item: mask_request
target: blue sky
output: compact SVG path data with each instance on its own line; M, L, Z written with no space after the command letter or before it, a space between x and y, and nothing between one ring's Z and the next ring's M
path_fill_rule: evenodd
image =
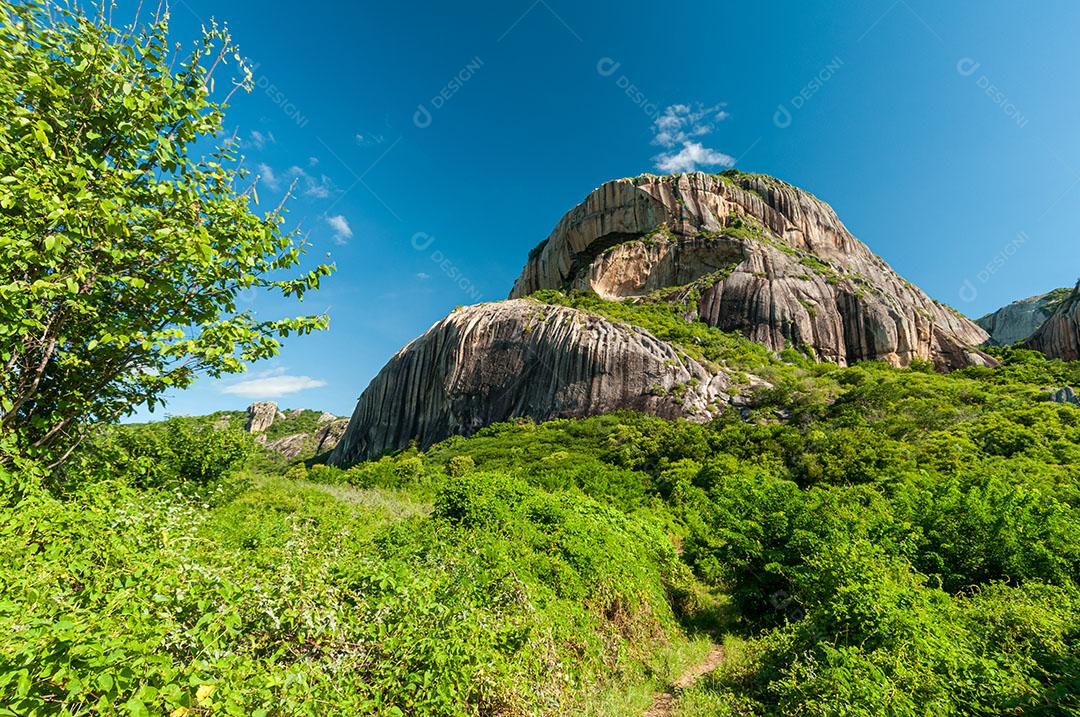
M975 317L1012 300L1075 282L1080 272L1080 250L1074 220L1080 200L1080 45L1075 41L1080 5L1064 0L1042 2L1037 12L1017 2L942 3L918 0L755 3L528 0L472 3L296 2L224 3L201 0L173 0L175 38L189 38L212 17L228 22L245 55L256 65L257 90L234 101L227 120L245 139L246 164L263 173L261 199L272 206L293 178L301 190L289 218L308 232L317 258L329 253L339 270L303 309L330 312L333 327L321 335L289 341L279 359L222 381L204 380L171 398L166 414L196 414L245 406L257 397L349 415L363 387L398 349L458 305L505 298L530 249L547 236L562 214L605 180L701 161L779 176L827 200L858 237L931 295ZM297 313L296 309L257 295L247 300L262 315ZM657 143L663 126L683 132Z

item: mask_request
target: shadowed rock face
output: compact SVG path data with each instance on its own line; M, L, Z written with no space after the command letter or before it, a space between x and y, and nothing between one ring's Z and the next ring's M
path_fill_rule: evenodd
M1071 361L1080 359L1080 284L1069 298L1061 304L1055 312L1027 342L1028 347L1041 352L1051 358Z
M1060 289L1037 296L1016 301L975 321L991 335L988 344L996 346L1008 346L1031 338L1052 315L1061 304L1072 292L1068 289Z
M844 365L860 360L880 359L901 367L917 359L930 360L942 370L995 362L975 348L989 337L978 325L932 299L899 276L847 230L829 206L807 193L768 176L737 174L722 176L697 173L667 177L645 176L605 183L565 216L545 242L534 251L511 293L511 299L526 296L538 290L574 288L593 291L607 299L623 299L695 283L701 292L698 317L717 328L737 331L777 351L792 345L812 347L819 358Z
M463 308L453 312L399 352L364 391L344 435L328 458L331 464L344 466L402 447L415 438L422 449L455 434L469 435L485 425L519 416L541 421L557 417L583 417L624 409L644 411L664 417L707 421L728 399L729 378L723 373L715 374L670 345L639 328L613 323L572 308L547 306L528 300L515 300Z

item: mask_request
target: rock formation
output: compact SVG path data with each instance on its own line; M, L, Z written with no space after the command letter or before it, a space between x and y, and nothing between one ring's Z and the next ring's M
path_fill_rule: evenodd
M284 418L284 414L281 414L276 403L270 402L257 402L250 405L247 410L248 414L246 429L248 433L261 433L268 429L279 417Z
M1016 301L977 320L976 323L990 334L987 344L997 346L1008 346L1024 341L1033 336L1036 332L1055 312L1060 305L1072 292L1068 289L1058 289L1048 293Z
M732 172L717 176L700 173L670 176L649 175L605 183L562 219L547 240L533 251L510 296L515 299L542 289L574 288L593 291L607 299L623 299L694 284L701 295L696 316L722 330L735 330L777 351L791 345L811 347L819 358L843 365L859 360L878 359L903 367L917 359L930 360L942 370L995 362L974 348L987 339L987 333L973 322L932 299L898 275L847 230L829 206L804 191L770 177Z
M1049 357L1070 361L1080 360L1080 283L1068 298L1062 302L1054 313L1027 342L1027 347L1040 351Z
M274 451L289 459L295 458L303 453L309 437L307 433L298 433L285 436L265 444L266 448Z
M927 359L943 370L996 362L975 347L989 338L985 330L902 279L850 233L825 203L777 179L734 172L716 175L645 176L605 183L562 219L547 240L533 250L507 301L458 309L400 351L367 387L328 462L344 466L404 447L414 439L422 449L453 434L470 434L488 424L513 418L584 417L626 408L664 416L706 420L725 404L739 405L737 392L757 379L743 377L736 386L723 368L706 367L640 328L614 323L579 310L545 304L525 298L541 289L582 289L617 301L673 301L687 317L742 334L777 351L789 346L812 349L819 358L844 365L857 360L881 359L899 367Z
M316 443L315 454L320 455L334 448L344 434L350 419L333 417L332 422L326 423L324 422L322 426L316 433L314 438ZM321 415L332 415L325 413Z
M402 447L415 438L422 449L453 434L469 434L491 423L521 416L541 421L556 417L583 417L627 408L671 418L706 420L729 399L730 380L724 373L713 373L671 345L634 326L616 324L575 309L543 305L529 300L513 300L458 309L399 352L364 391L345 433L328 460L333 465L347 465Z
M1050 393L1050 401L1062 404L1071 404L1080 406L1080 398L1072 387L1067 386Z

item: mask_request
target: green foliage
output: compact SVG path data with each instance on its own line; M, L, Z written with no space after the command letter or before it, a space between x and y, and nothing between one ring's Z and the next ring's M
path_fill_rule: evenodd
M295 234L282 232L283 210L256 213L257 193L238 164L236 141L212 145L221 134L227 98L212 100L213 70L237 58L235 88L250 89L252 81L226 31L212 25L186 57L170 46L166 19L120 30L59 7L46 10L30 0L15 0L0 7L0 234L0 361L0 423L20 439L16 452L33 452L58 462L77 441L83 424L116 420L144 402L153 407L165 391L188 386L200 372L214 376L243 370L244 363L276 355L281 338L326 327L324 315L270 320L237 309L239 292L264 290L299 299L332 270L317 264L291 277L305 249Z

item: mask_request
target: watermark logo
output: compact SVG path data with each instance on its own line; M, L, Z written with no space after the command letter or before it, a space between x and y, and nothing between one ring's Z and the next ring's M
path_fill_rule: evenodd
M455 263L445 256L443 252L437 248L430 251L429 258L440 270L445 276L476 303L483 301L482 294L479 289L461 270ZM421 252L428 252L436 242L436 238L425 232L415 232L409 241L415 250Z
M1010 99L1006 92L991 81L987 75L979 72L982 64L969 56L958 60L956 67L957 73L962 77L969 78L978 75L975 81L976 86L989 98L992 103L999 107L1004 115L1015 123L1018 128L1024 128L1029 120Z
M774 114L773 123L778 129L786 129L792 125L795 113L801 110L836 74L844 64L843 59L836 55L826 64L786 103L781 103Z
M596 71L599 76L606 78L614 77L619 72L615 80L616 87L621 90L634 105L642 110L645 115L654 121L660 116L661 112L659 105L648 97L642 89L632 82L625 74L619 73L621 62L609 57L601 57L596 64Z
M484 65L483 60L478 56L473 58L460 69L450 79L428 102L419 104L413 116L413 124L420 129L425 129L432 124L435 112L441 110L475 75Z
M295 104L289 100L287 95L264 75L257 72L261 64L245 58L244 63L249 67L253 77L254 87L261 92L290 119L302 129L307 126L309 119L301 113Z
M1015 238L999 250L989 262L975 275L974 279L970 277L966 278L962 284L958 293L961 300L967 303L974 302L979 294L979 287L988 283L1029 240L1028 234L1020 231Z

